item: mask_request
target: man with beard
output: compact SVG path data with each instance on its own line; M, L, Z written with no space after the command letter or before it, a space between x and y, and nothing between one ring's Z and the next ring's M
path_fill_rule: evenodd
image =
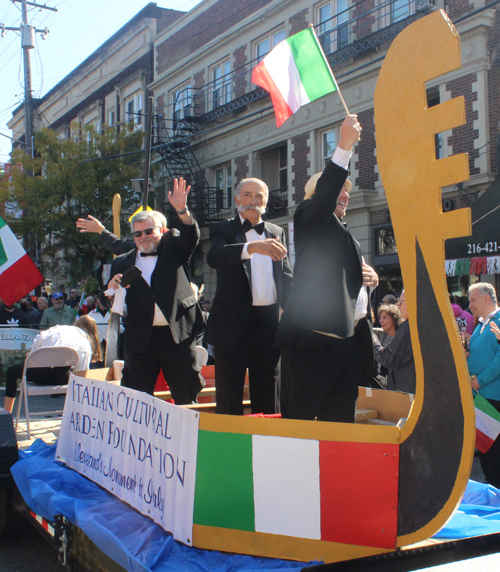
M52 302L53 306L44 311L40 322L40 329L46 329L58 325L73 325L76 318L76 313L74 309L64 305L64 297L62 292L55 292L52 297Z
M217 288L206 330L205 341L214 347L217 413L243 415L242 401L246 369L249 369L250 390L253 413L275 413L275 384L278 372L279 352L272 344L281 313L281 308L291 286L291 269L288 261L285 234L281 227L262 221L261 216L265 213L268 197L268 187L263 181L254 178L240 180L235 192L235 200L238 207L238 214L234 219L222 221L210 227L211 244L207 257L208 266L217 269Z
M187 199L190 188L182 178L174 181L174 191L168 193L169 201L179 216L180 230L175 229L167 230L165 217L157 211L140 212L132 218L131 225L135 246L133 250L116 258L112 264L109 288L118 289L124 273L136 265L143 274L132 281L126 290L127 318L124 353L125 363L123 371L122 386L153 394L157 378L161 368L176 404L187 404L193 402L201 388L199 372L201 368L197 365L195 347L195 335L202 326L202 315L190 283L188 262L199 241L199 227L187 209Z
M30 323L29 319L25 312L17 307L15 303L10 305L4 304L3 300L0 297L0 324L5 325L22 326L27 327Z

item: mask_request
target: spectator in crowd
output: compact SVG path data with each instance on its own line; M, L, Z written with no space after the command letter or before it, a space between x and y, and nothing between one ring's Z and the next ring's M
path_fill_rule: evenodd
M378 338L380 344L384 347L388 346L393 340L397 330L404 321L399 310L398 304L382 304L378 309L378 316L381 327L379 328L374 328L374 333ZM377 363L378 367L376 378L381 387L385 388L387 385L387 381L388 369Z
M30 296L26 296L25 298L21 299L20 305L22 310L25 312L28 317L29 323L33 325L37 325L41 322L42 312L37 309L33 307L33 302Z
M49 303L48 299L44 296L40 296L37 300L37 307L39 311L43 314L44 311L49 308Z
M382 300L382 304L387 305L396 305L397 303L397 298L395 295L388 293L390 294L386 294Z
M473 333L474 327L474 319L472 315L468 312L462 309L460 305L455 302L456 296L449 295L452 309L457 323L458 329L461 334L466 333L470 335Z
M472 315L472 312L469 307L469 300L467 296L461 296L459 300L459 304L462 309L466 311Z
M15 305L17 304L6 305L0 297L0 325L24 326L26 327L30 325L29 319L25 312L24 312Z
M90 312L96 308L96 304L95 297L93 296L87 296L84 303L82 305L80 310L80 314L83 315L89 314Z
M98 362L102 360L96 324L90 317L86 316L78 319L73 326L67 325L58 325L38 334L33 343L31 351L44 347L64 346L76 349L80 358L76 371L84 371L89 369L91 362ZM62 385L67 384L70 371L69 367L48 367L44 368L28 368L27 373L27 379L31 382L41 385ZM12 412L17 390L17 381L22 378L24 364L14 364L7 369L7 375L4 407L8 412Z
M406 292L403 291L398 302L401 317L404 321L397 329L395 334L390 344L385 346L381 344L378 338L374 335L375 353L375 358L378 363L386 368L388 372L387 377L387 389L410 393L414 394L416 387L416 377L415 366L408 320L408 314L406 300Z
M500 345L498 341L499 335L497 331L500 324L500 308L498 307L496 293L492 285L488 283L477 283L469 287L470 306L474 317L478 319L478 323L469 341L469 354L467 361L471 382L472 389L479 392L500 413ZM487 482L500 489L500 435L487 452L479 454L481 466Z
M78 291L74 288L72 288L70 292L70 295L67 303L71 308L76 309L78 308L81 297L82 296L78 295Z
M63 293L58 291L53 294L52 299L53 307L45 310L40 322L40 328L43 329L49 328L56 325L72 325L76 317L76 313L74 309L64 305L64 300Z

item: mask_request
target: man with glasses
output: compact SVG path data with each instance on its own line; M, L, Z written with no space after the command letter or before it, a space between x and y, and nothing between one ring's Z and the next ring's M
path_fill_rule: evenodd
M406 293L403 291L397 303L404 322L397 330L393 340L390 345L384 347L380 343L377 337L374 335L375 355L376 361L387 368L388 372L386 389L415 394L416 380L415 366L410 333L406 300Z
M73 325L76 318L76 311L68 306L64 305L64 297L62 292L55 292L52 297L52 302L53 306L44 311L40 323L40 329L47 329L56 325Z
M161 368L176 404L192 403L201 388L199 373L200 369L196 361L194 334L197 327L202 325L202 318L197 301L190 284L188 262L198 243L200 234L197 223L187 209L187 197L190 189L182 178L174 181L174 191L168 193L169 201L180 217L180 231L175 229L167 230L165 216L155 211L141 212L132 218L131 225L135 246L133 250L116 258L113 262L108 288L119 289L122 275L136 265L143 274L131 282L126 290L127 324L125 332L123 386L153 394L157 378Z

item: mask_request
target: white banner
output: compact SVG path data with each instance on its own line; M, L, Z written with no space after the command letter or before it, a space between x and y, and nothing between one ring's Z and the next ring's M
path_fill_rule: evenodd
M192 533L199 416L196 412L164 402L147 394L108 383L72 375L68 385L68 390L57 448L56 458L95 482L152 519L173 534L174 538L188 545L192 545Z

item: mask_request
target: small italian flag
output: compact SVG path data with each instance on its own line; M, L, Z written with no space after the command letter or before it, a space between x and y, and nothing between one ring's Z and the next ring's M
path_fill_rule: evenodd
M477 393L474 399L476 418L476 448L482 453L486 453L490 448L500 433L500 413L480 393Z
M338 90L338 86L323 52L313 28L311 27L294 35L278 44L254 69L252 75L252 81L269 92L273 101L276 117L277 127L279 127L302 106L327 94Z
M0 216L0 296L7 305L12 305L26 295L43 281L43 277L21 245L18 240L4 220Z

